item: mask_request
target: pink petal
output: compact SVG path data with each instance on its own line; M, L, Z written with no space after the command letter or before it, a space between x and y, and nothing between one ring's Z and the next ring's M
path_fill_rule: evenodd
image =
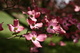
M32 37L28 34L24 34L23 36L28 40L31 40Z
M42 47L38 41L36 40L34 41L32 41L35 46L38 47Z
M80 31L80 23L79 24L78 22L77 27Z
M38 29L43 26L43 23L37 23L33 25L30 25L30 28L33 29Z
M42 27L43 23L36 23L38 24L30 25L31 30L32 29L40 29L38 28Z
M28 13L27 11L28 15L32 15L32 11L28 11Z
M42 27L43 25L43 23L38 23L34 25L37 27Z
M19 32L20 31L21 31L25 29L23 26L19 26L17 27Z
M28 14L26 12L22 11L23 14Z
M62 33L66 33L65 29L64 31L62 27L59 28L61 29L60 32Z
M33 37L37 37L37 33L34 31L31 32L31 33Z
M67 44L62 41L60 41L59 44L61 46L65 46Z
M38 18L40 16L40 12L36 12L35 15L36 13L35 18Z
M14 19L14 27L19 26L19 20L18 19Z
M76 5L74 10L77 12L80 10L80 7L77 6Z
M39 34L37 38L39 42L40 40L41 42L45 40L47 37L47 35L45 34Z
M3 30L2 25L4 23L0 23L0 31L2 31Z
M31 53L36 52L38 52L38 48L36 47L31 47L30 50Z
M35 28L33 25L30 25L31 30L32 29L36 29Z
M48 26L47 31L49 33L55 33L57 32L53 29L50 29Z
M77 43L79 40L79 38L74 38L73 41L75 43Z
M8 24L9 30L13 32L14 32L14 27L10 24Z
M56 44L51 41L50 41L49 45L51 46L55 46Z
M25 20L27 21L29 25L31 25L35 23L35 22L29 19Z
M30 33L22 35L28 40L32 40L32 37L37 37L37 35L35 31L33 31Z
M30 17L31 20L35 22L38 20L33 16L34 17Z

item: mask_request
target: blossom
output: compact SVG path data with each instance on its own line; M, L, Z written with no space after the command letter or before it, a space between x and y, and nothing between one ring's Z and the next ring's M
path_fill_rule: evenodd
M78 20L71 17L69 17L68 21L72 26L72 24L76 25L77 22L78 24Z
M66 33L61 27L58 23L59 22L55 19L52 19L48 24L47 32L50 33L63 33L61 32Z
M36 48L35 46L30 48L30 53L37 52L38 52L37 46Z
M67 22L66 17L63 21L62 19L62 23L61 23L64 29L66 30L70 29L68 28L71 24Z
M2 31L3 30L2 25L4 23L0 23L0 31Z
M45 34L39 34L37 37L37 33L34 31L33 31L30 33L22 35L28 40L31 40L33 44L37 47L42 47L40 43L38 42L43 42L47 37L47 35Z
M50 41L49 45L51 46L55 46L56 44L51 41Z
M51 20L48 24L47 32L50 33L57 33L55 32L59 30L59 26L57 26L58 21L57 23L56 19L52 19L54 20Z
M65 46L67 44L62 41L60 41L59 44L61 46Z
M36 23L33 21L29 19L27 19L27 23L29 24L31 29L38 29L42 27L43 25L43 23Z
M26 13L30 16L29 17L31 20L36 22L37 21L36 17L37 19L40 15L40 12L37 12L34 10L30 11L29 11Z
M74 12L75 11L76 12L80 11L80 7L76 5L75 6Z
M9 24L8 25L10 31L18 33L19 32L25 29L24 28L23 26L19 26L19 20L18 19L14 19L14 23L13 24L15 25Z
M76 43L79 41L79 38L77 37L73 39L73 42Z
M43 25L43 23L38 23L30 25L30 28L33 29L38 29L42 27Z
M77 27L80 31L80 23L79 24L78 22Z

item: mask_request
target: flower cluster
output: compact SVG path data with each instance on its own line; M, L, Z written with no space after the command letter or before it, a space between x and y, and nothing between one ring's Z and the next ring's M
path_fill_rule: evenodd
M23 26L19 26L19 20L18 19L14 19L13 24L12 26L12 24L8 24L8 27L11 32L13 32L13 35L19 36L17 34L24 30L24 29L28 29L27 30L26 34L23 34L19 37L24 37L26 40L31 41L32 44L30 50L31 53L36 52L38 52L38 48L42 48L43 47L41 43L42 42L46 40L48 38L53 38L53 36L57 35L63 37L65 37L69 39L72 39L74 43L77 43L80 38L80 23L78 19L74 18L72 14L68 14L65 16L57 16L50 13L53 13L49 10L45 8L35 7L31 10L30 8L27 12L22 11L22 13L28 15L28 18L26 19L26 23L28 23L28 27L30 28L26 28ZM74 11L76 12L80 11L80 7L79 7L75 5L74 7L75 7ZM65 42L61 41L58 43L60 46L64 46L67 44ZM49 44L47 45L53 46L57 45L51 40ZM2 24L4 23L0 23L0 31L4 30L3 29Z
M54 38L51 36L55 36L53 35L58 34L58 36L62 36L68 38L69 40L69 38L73 40L74 43L78 42L78 41L80 38L79 34L80 30L80 25L79 21L75 18L73 18L72 14L68 14L68 15L64 17L56 16L50 14L50 11L46 10L44 9L46 8L37 8L37 11L36 9L30 10L26 12L23 12L23 14L27 14L28 16L28 18L26 20L29 25L29 26L31 30L32 31L28 33L24 35L23 35L27 40L31 40L34 45L35 47L32 47L35 48L36 47L37 50L38 47L42 47L39 42L41 42L45 40L45 39L49 37L52 38ZM59 45L64 46L67 44L62 41L61 42L60 40ZM55 42L54 44L51 40L49 44L49 45L54 46L55 46Z
M30 10L26 12L23 12L23 14L27 14L28 16L28 18L26 20L29 26L29 30L27 27L28 31L27 33L22 35L22 36L26 38L26 40L30 40L33 44L33 48L32 46L30 50L31 50L31 53L34 52L38 52L38 50L37 49L42 47L43 46L39 43L45 41L48 37L53 38L52 36L55 36L53 35L58 34L58 36L63 36L67 38L71 38L75 44L76 43L77 43L80 38L79 34L80 32L80 24L78 20L72 17L72 15L70 14L65 17L56 16L50 15L50 12L48 13L47 14L48 10L46 10L43 8L39 8L36 10L37 9ZM17 36L18 33L21 33L19 32L25 29L23 26L19 26L19 20L18 19L14 19L13 24L12 26L12 24L8 24L9 29L12 33L13 31L13 34ZM67 44L62 41L60 41L59 44L60 46L64 46ZM50 41L49 45L53 46L57 45L51 41ZM2 25L4 23L1 23L0 26L0 31L2 31L3 30ZM44 10L46 11L43 11Z

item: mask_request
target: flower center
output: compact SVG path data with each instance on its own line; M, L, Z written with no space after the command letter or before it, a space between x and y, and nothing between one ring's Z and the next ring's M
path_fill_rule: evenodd
M53 26L50 26L51 29L53 29Z
M36 39L36 37L32 37L32 40L35 41Z
M14 30L15 30L19 29L15 27Z
M35 26L33 23L32 26Z
M63 24L66 25L66 23Z
M33 15L30 15L30 17L33 17Z

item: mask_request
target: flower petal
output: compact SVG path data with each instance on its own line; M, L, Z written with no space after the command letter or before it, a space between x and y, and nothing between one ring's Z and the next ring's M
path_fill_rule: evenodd
M63 41L60 41L59 44L61 46L66 46L66 42L65 44Z
M43 23L39 23L35 24L35 27L38 28L42 27Z
M42 47L38 41L37 40L33 41L32 39L33 44L37 47Z
M0 23L0 31L2 31L3 30L2 25L4 23Z
M38 48L36 47L31 47L30 50L31 53L38 52Z
M40 40L41 42L45 40L47 37L47 35L45 34L39 34L37 38L39 42Z
M23 26L18 26L17 28L19 29L16 31L20 31L19 32L25 29Z
M18 19L14 19L14 24L13 22L14 26L14 27L19 26L19 20Z
M32 15L33 12L32 11L28 11L27 13L28 15Z
M26 20L29 25L31 25L35 23L35 22L30 19L28 19Z
M30 17L31 20L35 22L38 20L34 17Z
M23 35L27 40L31 40L32 36L31 38L30 34L25 34Z
M31 31L33 32L31 33L33 37L37 37L37 33L35 31Z
M9 30L13 32L14 32L14 27L10 24L8 24Z

